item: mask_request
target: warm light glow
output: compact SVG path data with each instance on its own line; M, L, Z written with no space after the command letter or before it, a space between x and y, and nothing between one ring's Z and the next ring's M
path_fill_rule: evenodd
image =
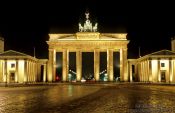
M53 59L55 63L56 61L56 50L54 48L53 53Z
M94 23L96 24L93 26L89 19L89 13L85 13L86 17L86 21L85 21L83 26L80 22L79 25L79 32L96 32L98 27L98 25L97 27L98 23Z
M50 50L52 47L53 51L55 49L56 51L65 52L65 49L68 53L67 54L63 53L63 65L62 76L62 80L66 81L68 77L69 67L69 60L68 56L69 52L76 52L76 69L77 81L81 81L82 75L82 52L95 52L95 50L99 50L97 51L100 52L108 51L107 54L111 54L107 57L111 57L107 59L107 70L108 78L109 82L114 80L113 63L113 51L119 51L120 49L120 62L118 66L119 68L120 66L120 72L121 80L124 81L128 81L127 61L127 45L129 42L126 38L127 33L105 33L93 32L85 31L87 32L82 31L84 32L78 32L74 34L49 34L50 38L47 42L47 45L48 43ZM100 62L98 60L97 54L94 61L95 62L96 60L96 64L94 63L94 78L95 76L96 81L98 81L99 77L99 66ZM53 74L52 68L55 68L51 65L54 63L54 59L51 55L51 57L49 57L48 75L48 79L52 79L50 74ZM59 67L58 63L55 67Z
M82 40L95 40L99 39L100 33L96 32L80 32L76 33L76 35L77 39Z
M52 82L52 71L51 64L47 65L50 66L48 68L48 72L47 77L48 75L48 81L51 82Z
M18 71L18 75L16 75L16 82L18 79L19 84L20 83L24 82L24 60L19 60L18 63L18 69L19 67Z
M152 60L151 64L152 62L152 82L156 82L157 80L157 76L158 72L157 74L158 69L157 71L158 65L158 60Z

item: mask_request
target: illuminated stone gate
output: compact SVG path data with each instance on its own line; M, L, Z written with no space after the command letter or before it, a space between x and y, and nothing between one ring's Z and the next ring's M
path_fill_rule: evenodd
M49 34L49 41L47 41L47 42L49 46L49 55L47 79L50 82L55 81L56 73L56 52L62 52L62 81L68 81L69 63L69 52L76 52L76 79L77 81L81 81L82 77L82 52L94 52L94 77L96 81L99 81L99 74L100 68L99 70L100 64L100 52L107 52L107 69L108 81L112 81L114 80L113 63L113 52L120 52L120 80L123 81L128 81L127 62L127 45L129 42L126 38L127 34L123 33L101 33L97 32L97 23L93 26L89 19L89 13L85 13L86 17L86 20L83 27L80 22L79 25L79 32L78 32L74 34Z

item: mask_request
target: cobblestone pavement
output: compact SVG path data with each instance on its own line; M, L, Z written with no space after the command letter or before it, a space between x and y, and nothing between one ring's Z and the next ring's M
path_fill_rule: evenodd
M4 88L0 87L0 113L175 113L175 86L148 85L141 84L143 85L135 84L99 84L73 84L75 85L67 84L61 84L53 86L38 86L24 87Z

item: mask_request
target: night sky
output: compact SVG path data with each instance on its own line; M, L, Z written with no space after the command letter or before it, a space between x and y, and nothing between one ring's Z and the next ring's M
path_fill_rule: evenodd
M47 58L48 51L48 47L46 43L48 39L48 33L76 33L78 30L78 22L83 22L85 17L84 12L88 9L90 13L90 18L92 22L99 22L99 32L106 33L117 33L124 32L128 33L127 39L131 41L128 46L128 58L137 58L138 54L139 46L141 49L141 54L142 56L147 54L153 52L163 49L170 49L171 45L170 46L171 37L175 36L175 13L174 4L169 2L140 2L136 3L132 2L120 2L116 0L78 0L70 1L66 0L62 1L59 0L58 2L44 2L42 1L37 3L35 2L15 2L1 3L0 12L0 30L1 36L3 36L5 40L5 51L10 49L26 53L33 56L33 48L36 47L36 56L39 58Z

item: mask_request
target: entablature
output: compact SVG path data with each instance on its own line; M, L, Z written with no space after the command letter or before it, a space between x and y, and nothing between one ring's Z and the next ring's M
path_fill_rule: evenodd
M130 42L127 40L125 41L72 41L66 42L68 41L61 41L57 42L51 41L53 42L49 41L47 42L49 46L50 49L57 49L59 50L64 48L65 49L72 50L76 50L76 48L80 48L82 50L86 50L86 51L90 50L99 49L103 50L110 49L118 49L116 50L123 48L123 49L127 49L127 44Z

